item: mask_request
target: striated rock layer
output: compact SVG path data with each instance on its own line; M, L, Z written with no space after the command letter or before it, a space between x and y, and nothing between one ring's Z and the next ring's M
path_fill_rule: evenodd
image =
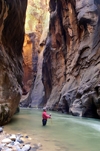
M17 0L18 1L14 0L13 1L7 0L1 0L0 3L0 125L2 125L8 122L11 118L15 112L20 100L22 92L22 78L23 74L22 63L22 50L24 38L24 31L25 15L27 3L27 0L21 0L23 1Z
M100 117L100 59L100 4L99 0L86 0L88 1L83 0L77 1L79 0L50 0L50 24L49 28L50 32L47 38L46 45L44 51L44 55L42 75L45 93L45 99L46 105L49 109L58 110L69 113L73 115L91 117Z

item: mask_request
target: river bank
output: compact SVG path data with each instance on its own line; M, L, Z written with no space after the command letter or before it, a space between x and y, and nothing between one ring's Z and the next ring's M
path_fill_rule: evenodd
M36 151L37 149L41 150L42 144L38 143L37 145L36 143L32 144L32 140L29 136L25 134L26 135L23 135L19 133L17 135L13 134L8 134L7 132L3 131L3 127L0 127L0 151Z

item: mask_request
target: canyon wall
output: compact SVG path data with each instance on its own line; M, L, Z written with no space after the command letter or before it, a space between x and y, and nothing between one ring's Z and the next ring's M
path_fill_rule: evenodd
M0 125L2 125L10 121L11 118L16 111L17 106L18 108L19 103L22 93L22 88L23 84L22 81L23 77L23 73L22 62L23 64L22 50L24 39L24 31L25 17L27 2L27 0L21 0L23 1L17 0L18 1L14 0L13 1L7 0L1 0L0 3Z
M20 104L21 106L25 106L25 108L28 104L31 107L36 107L41 104L43 105L42 101L44 100L44 87L42 81L42 71L43 57L43 53L46 39L49 29L49 15L50 17L49 8L49 0L39 0L35 1L33 0L29 0L28 3L26 15L25 30L25 38L23 48L23 68L24 72L23 83L24 84L23 91L23 95ZM24 100L26 101L23 101Z
M50 109L65 112L77 116L93 117L100 118L100 4L99 0L86 0L88 1L80 0L50 0L50 18L49 33L47 38L45 47L43 55L43 61L42 78L44 86L46 106Z
M34 81L36 77L37 73L38 56L40 51L40 48L39 44L42 32L46 22L47 22L46 19L48 20L47 17L48 13L48 9L49 1L47 0L36 0L38 1L33 0L29 0L28 3L26 14L25 29L25 38L23 48L23 68L24 72L23 83L24 85L23 90L23 94L25 94L30 91L32 84L34 85Z
M86 0L88 1L80 0L82 1L76 0L50 0L49 5L50 18L50 22L46 23L45 25L49 24L49 30L42 30L46 28L38 28L35 34L41 29L40 36L37 40L34 35L30 42L26 42L32 47L32 40L36 40L37 42L37 46L33 42L34 49L38 54L38 60L36 64L35 63L36 68L35 77L28 97L25 102L20 105L24 106L37 107L47 106L48 109L55 110L78 116L92 117L99 118L100 116L100 4L99 0ZM42 21L38 17L38 26L42 25ZM34 27L31 22L31 26L32 31L31 33L34 33L33 30ZM27 36L31 37L32 35L28 32ZM31 12L34 17L34 10ZM46 4L48 1L42 1ZM29 26L31 21L28 21ZM32 53L30 54L31 58L32 58ZM40 6L42 6L40 2Z

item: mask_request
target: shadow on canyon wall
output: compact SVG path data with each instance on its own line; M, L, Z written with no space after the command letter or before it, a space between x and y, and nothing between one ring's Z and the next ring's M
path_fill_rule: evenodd
M44 105L46 105L48 109L60 111L77 116L93 117L98 118L100 117L100 108L99 104L100 99L99 95L100 95L100 53L100 2L96 0L95 1L87 0L89 1L61 0L50 0L49 5L50 18L49 27L49 32L45 42L39 46L44 47L43 52L43 63L41 59L42 71L40 71L41 76L40 77L41 84L37 88L35 93L37 93L37 97L34 97L35 95L33 90L37 83L39 79L39 74L37 74L35 82L27 100L27 105L31 107L41 107ZM41 94L41 100L38 99ZM36 69L39 70L39 68Z

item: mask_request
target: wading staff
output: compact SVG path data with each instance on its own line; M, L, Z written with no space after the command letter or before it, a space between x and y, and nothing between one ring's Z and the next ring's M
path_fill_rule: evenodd
M51 116L51 112L50 115L49 115L51 119L51 124L53 124Z
M51 119L51 123L53 126L52 117Z

